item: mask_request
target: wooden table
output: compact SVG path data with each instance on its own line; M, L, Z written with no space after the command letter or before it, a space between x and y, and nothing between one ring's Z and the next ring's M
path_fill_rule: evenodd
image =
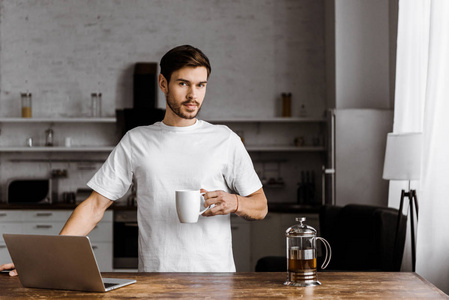
M159 298L196 299L200 298L217 299L247 298L254 299L268 298L287 299L309 298L318 299L414 299L419 298L448 299L449 297L433 285L415 273L397 272L398 273L378 272L318 272L318 278L322 285L313 287L292 287L282 285L287 275L283 273L104 273L103 277L110 277L133 278L137 280L135 284L105 293L88 293L73 291L69 291L23 288L17 277L9 277L6 273L0 274L0 298L29 299L61 298L70 299L86 298L91 299L100 298L109 299L144 298Z

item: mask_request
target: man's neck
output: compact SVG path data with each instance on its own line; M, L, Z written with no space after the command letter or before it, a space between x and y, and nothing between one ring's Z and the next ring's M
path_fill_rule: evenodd
M184 127L194 125L197 121L197 119L196 118L190 119L185 119L177 117L178 118L170 118L166 115L163 120L162 122L166 125L169 126L180 127Z

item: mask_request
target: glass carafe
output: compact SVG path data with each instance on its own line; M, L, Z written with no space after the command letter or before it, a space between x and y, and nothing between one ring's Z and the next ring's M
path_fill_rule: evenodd
M316 236L317 232L314 228L302 223L306 221L306 217L296 218L299 223L288 228L286 232L287 254L287 281L283 284L293 286L313 286L322 284L317 279L317 257L316 240L322 241L326 250L326 255L321 268L325 269L330 261L331 255L331 249L329 244L325 239Z

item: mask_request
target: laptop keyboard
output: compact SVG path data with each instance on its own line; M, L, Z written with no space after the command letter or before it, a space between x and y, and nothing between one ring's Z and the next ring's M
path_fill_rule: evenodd
M104 283L104 285L106 289L114 286L115 286L119 285L115 283Z

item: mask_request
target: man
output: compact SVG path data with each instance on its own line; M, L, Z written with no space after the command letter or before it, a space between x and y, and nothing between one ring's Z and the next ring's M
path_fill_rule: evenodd
M267 213L267 202L260 180L255 172L250 158L239 137L226 126L209 124L196 118L205 97L207 81L211 71L209 60L200 50L188 45L173 48L161 60L161 73L158 80L159 86L166 96L166 112L163 121L152 125L139 127L129 131L112 152L105 163L87 184L95 191L76 208L62 230L60 235L87 235L102 218L105 210L117 199L121 198L128 190L134 177L137 185L139 240L139 272L235 272L232 250L230 223L230 214L234 213L248 220L263 219ZM175 204L175 190L196 189L205 192L205 207L215 204L213 208L206 211L196 224L183 224L178 221ZM5 264L0 270L15 267L11 264Z

